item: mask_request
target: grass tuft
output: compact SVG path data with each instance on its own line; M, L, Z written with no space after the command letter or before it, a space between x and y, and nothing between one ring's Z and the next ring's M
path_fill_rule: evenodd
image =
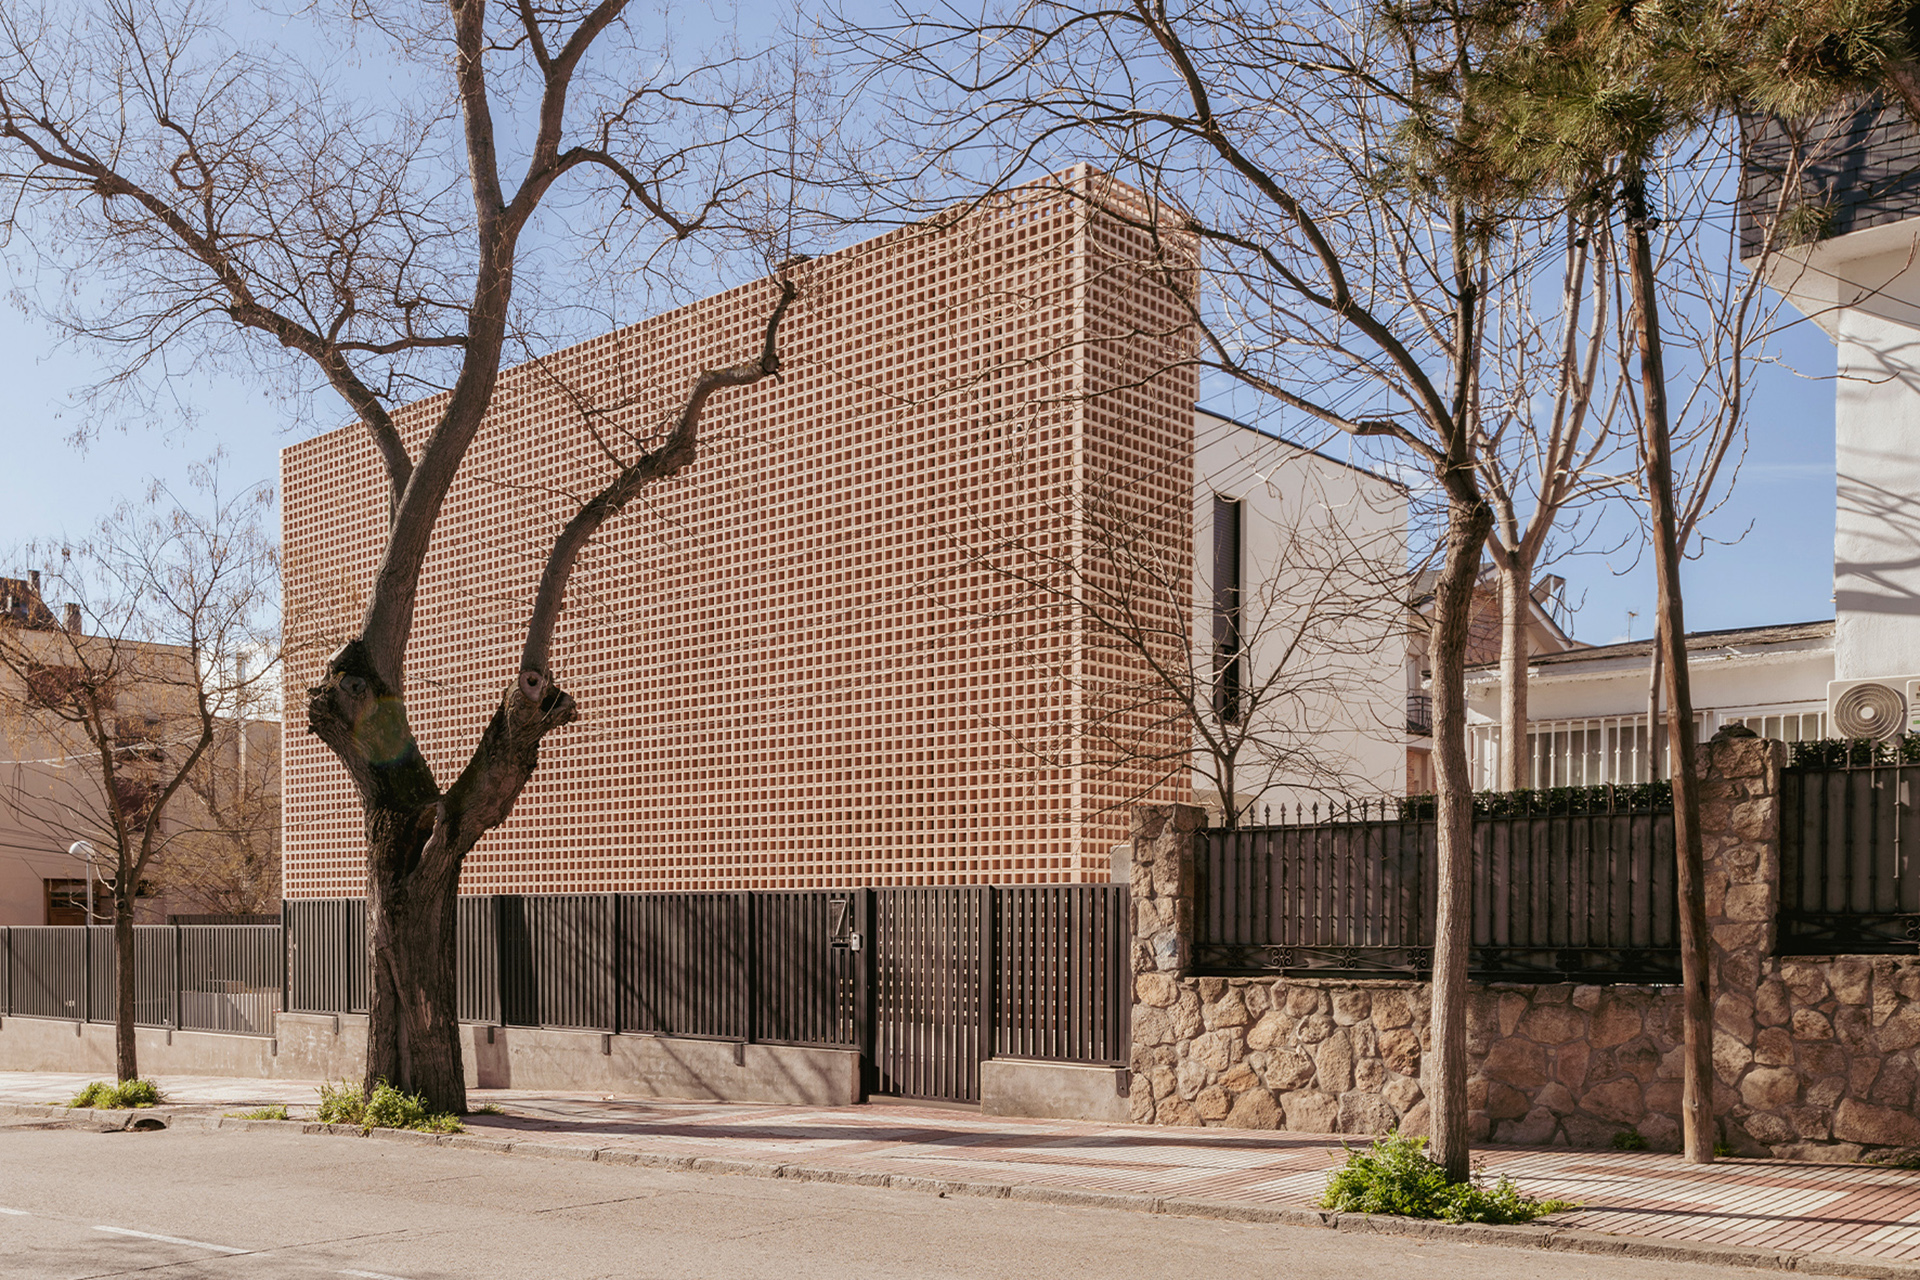
M450 1113L431 1113L422 1097L405 1093L384 1081L378 1083L371 1096L366 1095L361 1086L342 1081L338 1086L322 1084L319 1112L320 1122L355 1125L367 1130L378 1128L402 1129L436 1133L457 1133L463 1131L458 1118Z
M112 1083L95 1081L88 1084L67 1104L67 1108L130 1109L153 1107L165 1100L161 1092L153 1081L145 1079L134 1079Z
M1636 1129L1626 1129L1617 1132L1612 1136L1611 1144L1614 1149L1625 1151L1642 1151L1648 1148L1647 1139Z
M472 1110L473 1114L488 1115L505 1115L504 1109L496 1103L487 1102Z
M228 1117L255 1120L266 1120L285 1121L291 1118L286 1107L282 1104L272 1104L248 1112L238 1113L227 1113Z
M1366 1151L1349 1150L1347 1163L1331 1175L1320 1207L1338 1211L1387 1214L1426 1219L1493 1224L1525 1223L1554 1212L1578 1207L1574 1202L1527 1197L1505 1176L1489 1187L1476 1181L1450 1182L1443 1168L1426 1155L1427 1139L1395 1133L1375 1141Z

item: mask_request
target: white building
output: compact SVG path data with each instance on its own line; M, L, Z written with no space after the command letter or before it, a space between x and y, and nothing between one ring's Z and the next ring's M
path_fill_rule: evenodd
M1650 640L1537 654L1529 661L1529 785L1540 788L1641 782L1670 773L1664 735L1657 740L1657 761L1648 752ZM1689 634L1687 642L1697 731L1702 742L1727 724L1740 724L1770 738L1791 741L1826 737L1826 693L1834 668L1834 622L1822 621ZM1475 788L1494 789L1498 775L1500 674L1496 666L1470 670L1467 681L1470 761Z
M1370 472L1202 409L1196 421L1194 543L1195 548L1193 661L1197 683L1215 682L1215 713L1199 728L1193 787L1196 802L1219 810L1221 765L1214 763L1207 738L1240 744L1233 773L1239 811L1263 818L1266 810L1342 797L1404 793L1409 749L1424 750L1424 739L1408 732L1404 615L1407 505L1403 489Z
M1851 113L1839 144L1810 164L1803 183L1826 201L1829 234L1811 246L1786 252L1773 266L1768 281L1828 334L1837 347L1834 679L1906 678L1920 673L1920 270L1920 171L1915 165L1920 133L1901 107L1866 104ZM1763 168L1765 144L1754 147L1753 168Z

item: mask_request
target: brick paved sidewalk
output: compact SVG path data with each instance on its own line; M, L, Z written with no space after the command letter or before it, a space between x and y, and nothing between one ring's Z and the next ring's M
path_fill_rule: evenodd
M475 1136L620 1153L696 1158L941 1180L1297 1208L1312 1208L1342 1155L1341 1138L1214 1129L1174 1129L987 1117L961 1109L886 1104L833 1109L700 1103L510 1090L475 1090L472 1105L496 1104L504 1114L470 1116L466 1125ZM1701 1169L1668 1154L1488 1146L1480 1153L1486 1174L1510 1176L1529 1194L1574 1200L1585 1208L1552 1220L1573 1229L1645 1239L1920 1263L1920 1172L1861 1165L1813 1165L1761 1160L1729 1160ZM178 1110L218 1111L282 1102L298 1117L317 1103L317 1083L174 1077L160 1082ZM0 1102L64 1102L87 1080L84 1075L0 1073Z

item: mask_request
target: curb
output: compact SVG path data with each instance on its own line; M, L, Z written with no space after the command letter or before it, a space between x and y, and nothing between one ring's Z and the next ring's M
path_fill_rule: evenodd
M825 1183L1009 1201L1066 1208L1100 1209L1420 1239L1436 1242L1705 1264L1875 1280L1920 1280L1920 1263L1890 1262L1844 1254L1743 1248L1592 1232L1550 1219L1527 1225L1461 1224L1258 1204L1017 1183L963 1181L849 1169L496 1138L470 1132L449 1135L292 1120L274 1121L153 1109L73 1113L57 1104L0 1103L0 1115L43 1116L51 1127L101 1132L125 1131L138 1120L160 1121L143 1127L357 1137L422 1146L693 1173Z

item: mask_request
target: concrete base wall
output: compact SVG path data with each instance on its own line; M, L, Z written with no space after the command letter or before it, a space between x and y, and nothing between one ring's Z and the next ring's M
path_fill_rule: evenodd
M465 1047L470 1082L481 1088L596 1090L667 1098L830 1106L852 1105L860 1101L860 1061L857 1052L653 1036L493 1027L489 1044L487 1027L472 1027L473 1042Z
M462 1052L468 1087L599 1091L669 1098L810 1105L849 1105L860 1101L859 1055L849 1051L646 1036L461 1025ZM142 1028L136 1032L140 1067L146 1075L225 1075L265 1079L359 1079L366 1059L366 1018L362 1015L280 1014L273 1038ZM7 1016L0 1020L0 1070L113 1073L113 1026Z
M201 1032L171 1032L163 1028L137 1028L135 1035L138 1060L143 1074L180 1074L234 1076L261 1078L315 1078L284 1067L272 1038ZM96 1073L111 1077L116 1065L113 1025L10 1016L0 1019L0 1070Z
M1117 1123L1128 1123L1131 1118L1128 1098L1121 1093L1129 1078L1125 1068L1030 1060L996 1058L981 1063L981 1108L984 1114Z

